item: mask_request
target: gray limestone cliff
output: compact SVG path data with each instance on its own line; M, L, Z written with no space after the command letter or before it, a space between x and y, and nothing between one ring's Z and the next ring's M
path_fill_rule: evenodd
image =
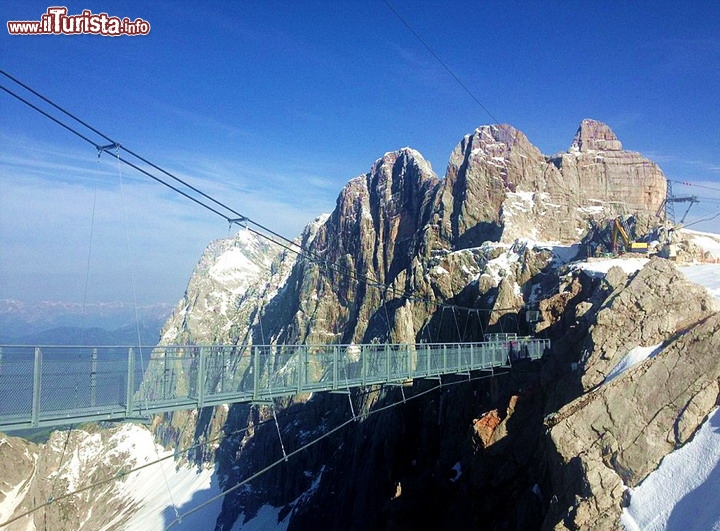
M559 529L617 529L626 487L635 487L660 464L663 457L688 441L720 400L720 365L717 354L720 343L720 313L713 313L672 341L655 357L642 362L598 389L570 403L548 419L553 482L558 502L547 523Z
M612 368L617 365L625 354L634 348L657 346L661 348L664 343L687 331L714 312L720 310L720 304L701 287L691 282L667 260L654 258L634 276L627 287L623 286L612 293L599 310L585 347L588 356L583 361L582 385L585 390L590 390L603 382Z
M243 298L207 279L224 259L211 253L207 267L197 269L184 302L166 331L166 338L194 339L187 316L198 313L213 333L204 340L262 343L315 343L455 341L481 339L484 332L526 328L523 316L528 304L539 305L557 280L558 259L550 245L522 241L575 242L587 231L589 220L628 214L651 218L664 198L665 180L657 166L637 154L624 150L607 125L584 120L568 153L546 158L522 133L508 125L484 126L464 138L453 151L444 180L438 178L420 154L408 147L384 155L363 175L351 180L339 194L334 212L312 225L303 236L304 256L245 254L255 264L272 261L274 270L262 276L247 275L251 296ZM358 434L337 435L305 453L304 462L291 469L271 473L226 498L217 528L228 529L240 518L249 519L262 504L270 503L292 513L292 530L317 521L316 510L328 514L328 524L343 521L350 530L367 528L368 516L383 508L381 522L414 521L407 512L428 494L449 495L453 486L421 473L416 478L411 467L429 467L438 458L442 471L461 461L470 473L459 484L468 496L482 492L488 503L472 518L494 519L492 506L503 502L488 486L494 484L528 497L523 509L510 507L500 520L541 523L543 501L529 491L533 481L538 483L544 461L537 456L542 439L542 413L548 400L562 404L583 391L576 385L561 398L543 388L543 378L536 374L472 388L477 399L460 405L461 393L441 394L441 430L458 431L458 438L446 454L422 419L429 405L417 405L415 417L394 413L359 422ZM226 429L250 425L250 436L228 437L214 454L222 484L229 487L279 455L276 430L265 422L273 412L266 408L238 405L213 418L197 413L195 434L213 435L224 422ZM283 441L290 449L347 417L347 398L319 395L276 403ZM482 410L511 401L492 435L493 444L481 451L459 433ZM572 310L590 320L611 293L613 288L587 286L575 293L581 299ZM369 411L396 398L397 393L381 388L374 393L350 395L359 410ZM188 420L178 414L157 427L166 442L183 440L177 430ZM401 459L394 448L407 446L410 437L419 438L423 447ZM347 469L356 471L358 488L374 495L361 495L342 480ZM478 309L463 315L447 312L437 303L451 303ZM338 488L348 500L328 505L321 497ZM386 476L376 477L374 470L390 467ZM548 335L561 333L549 324ZM224 249L238 243L215 243ZM514 466L505 452L516 454ZM437 515L447 511L433 504ZM216 320L212 308L221 309ZM579 333L576 348L584 341Z
M701 287L688 281L669 260L653 258L639 272L629 275L614 267L602 279L575 270L565 290L540 304L546 323L556 333L555 357L547 368L545 378L552 389L545 406L546 437L542 453L548 477L543 489L554 492L544 524L545 529L617 529L622 505L627 502L628 487L635 487L660 464L664 456L687 442L720 400L720 359L716 355L720 304ZM622 371L626 357L637 348L646 348L647 359Z

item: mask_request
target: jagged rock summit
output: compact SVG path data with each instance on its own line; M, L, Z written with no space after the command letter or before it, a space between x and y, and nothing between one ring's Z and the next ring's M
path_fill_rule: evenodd
M452 153L445 177L434 202L440 219L440 235L457 249L477 246L486 240L511 242L518 238L569 243L576 241L586 232L589 220L601 220L627 215L652 219L665 197L667 184L662 172L654 163L637 153L623 150L620 142L607 125L590 119L582 121L569 151L548 158L518 130L507 124L483 126L463 138Z
M594 120L583 120L569 152L548 158L520 131L507 124L482 126L464 137L452 152L444 180L438 178L420 153L408 147L386 153L364 174L350 180L340 193L333 213L314 222L300 239L318 260L297 260L292 256L279 256L279 250L242 232L230 240L214 242L207 250L189 284L187 294L168 323L162 339L167 343L183 341L259 344L271 343L362 342L383 339L388 333L395 341L414 342L427 324L430 308L395 294L409 292L421 298L443 301L466 296L466 303L520 310L533 288L533 277L552 260L552 253L514 246L516 239L573 244L587 231L588 220L625 214L648 215L655 212L664 197L665 180L659 168L636 153L624 151L609 127ZM392 297L351 278L342 270L351 271L354 276L392 287ZM491 264L508 248L515 265L503 268L501 274ZM490 325L495 325L507 311L491 313Z
M586 152L591 150L602 151L621 151L623 147L621 143L609 127L605 123L590 119L583 119L571 146L570 151L575 151Z

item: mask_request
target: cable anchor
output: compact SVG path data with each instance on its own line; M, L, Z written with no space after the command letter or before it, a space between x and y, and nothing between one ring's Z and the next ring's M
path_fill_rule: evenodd
M239 225L243 227L247 230L248 228L248 218L243 216L241 216L237 218L227 218L227 220L229 224L228 230L230 230L231 229L233 224L235 224Z
M108 152L113 149L118 150L122 147L119 143L115 142L104 146L96 146L96 148L98 152L98 158L99 158L102 152Z

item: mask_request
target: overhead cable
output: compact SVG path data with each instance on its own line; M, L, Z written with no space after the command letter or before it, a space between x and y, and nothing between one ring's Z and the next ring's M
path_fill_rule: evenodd
M715 191L720 192L720 188L716 188L703 185L701 185L686 181L682 181L672 180L672 182L682 185L683 185L696 188L700 188Z
M367 275L358 274L347 266L332 262L260 223L242 214L138 154L123 145L62 107L26 84L1 69L1 74L27 90L82 126L88 129L110 144L106 145L95 142L75 128L65 123L6 87L0 85L3 90L31 108L77 136L94 147L98 153L105 152L134 169L209 211L221 217L231 224L251 224L260 230L249 229L252 233L339 274L346 276L352 281L361 283L409 301L466 311L478 311L488 312L512 310L517 308L503 308L479 309L441 302L424 297L420 297L397 289ZM211 205L155 175L119 154L121 150L174 180L212 203ZM224 214L220 209L228 211Z

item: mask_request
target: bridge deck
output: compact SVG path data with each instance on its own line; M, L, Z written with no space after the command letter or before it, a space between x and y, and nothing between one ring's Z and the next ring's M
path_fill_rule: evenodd
M550 345L549 340L507 336L481 343L424 344L310 345L263 345L257 346L213 345L160 346L149 349L134 347L52 346L0 346L0 431L59 426L89 421L142 419L157 413L239 402L259 402L301 393L346 390L362 386L401 382L413 379L505 367L520 359L538 360Z

